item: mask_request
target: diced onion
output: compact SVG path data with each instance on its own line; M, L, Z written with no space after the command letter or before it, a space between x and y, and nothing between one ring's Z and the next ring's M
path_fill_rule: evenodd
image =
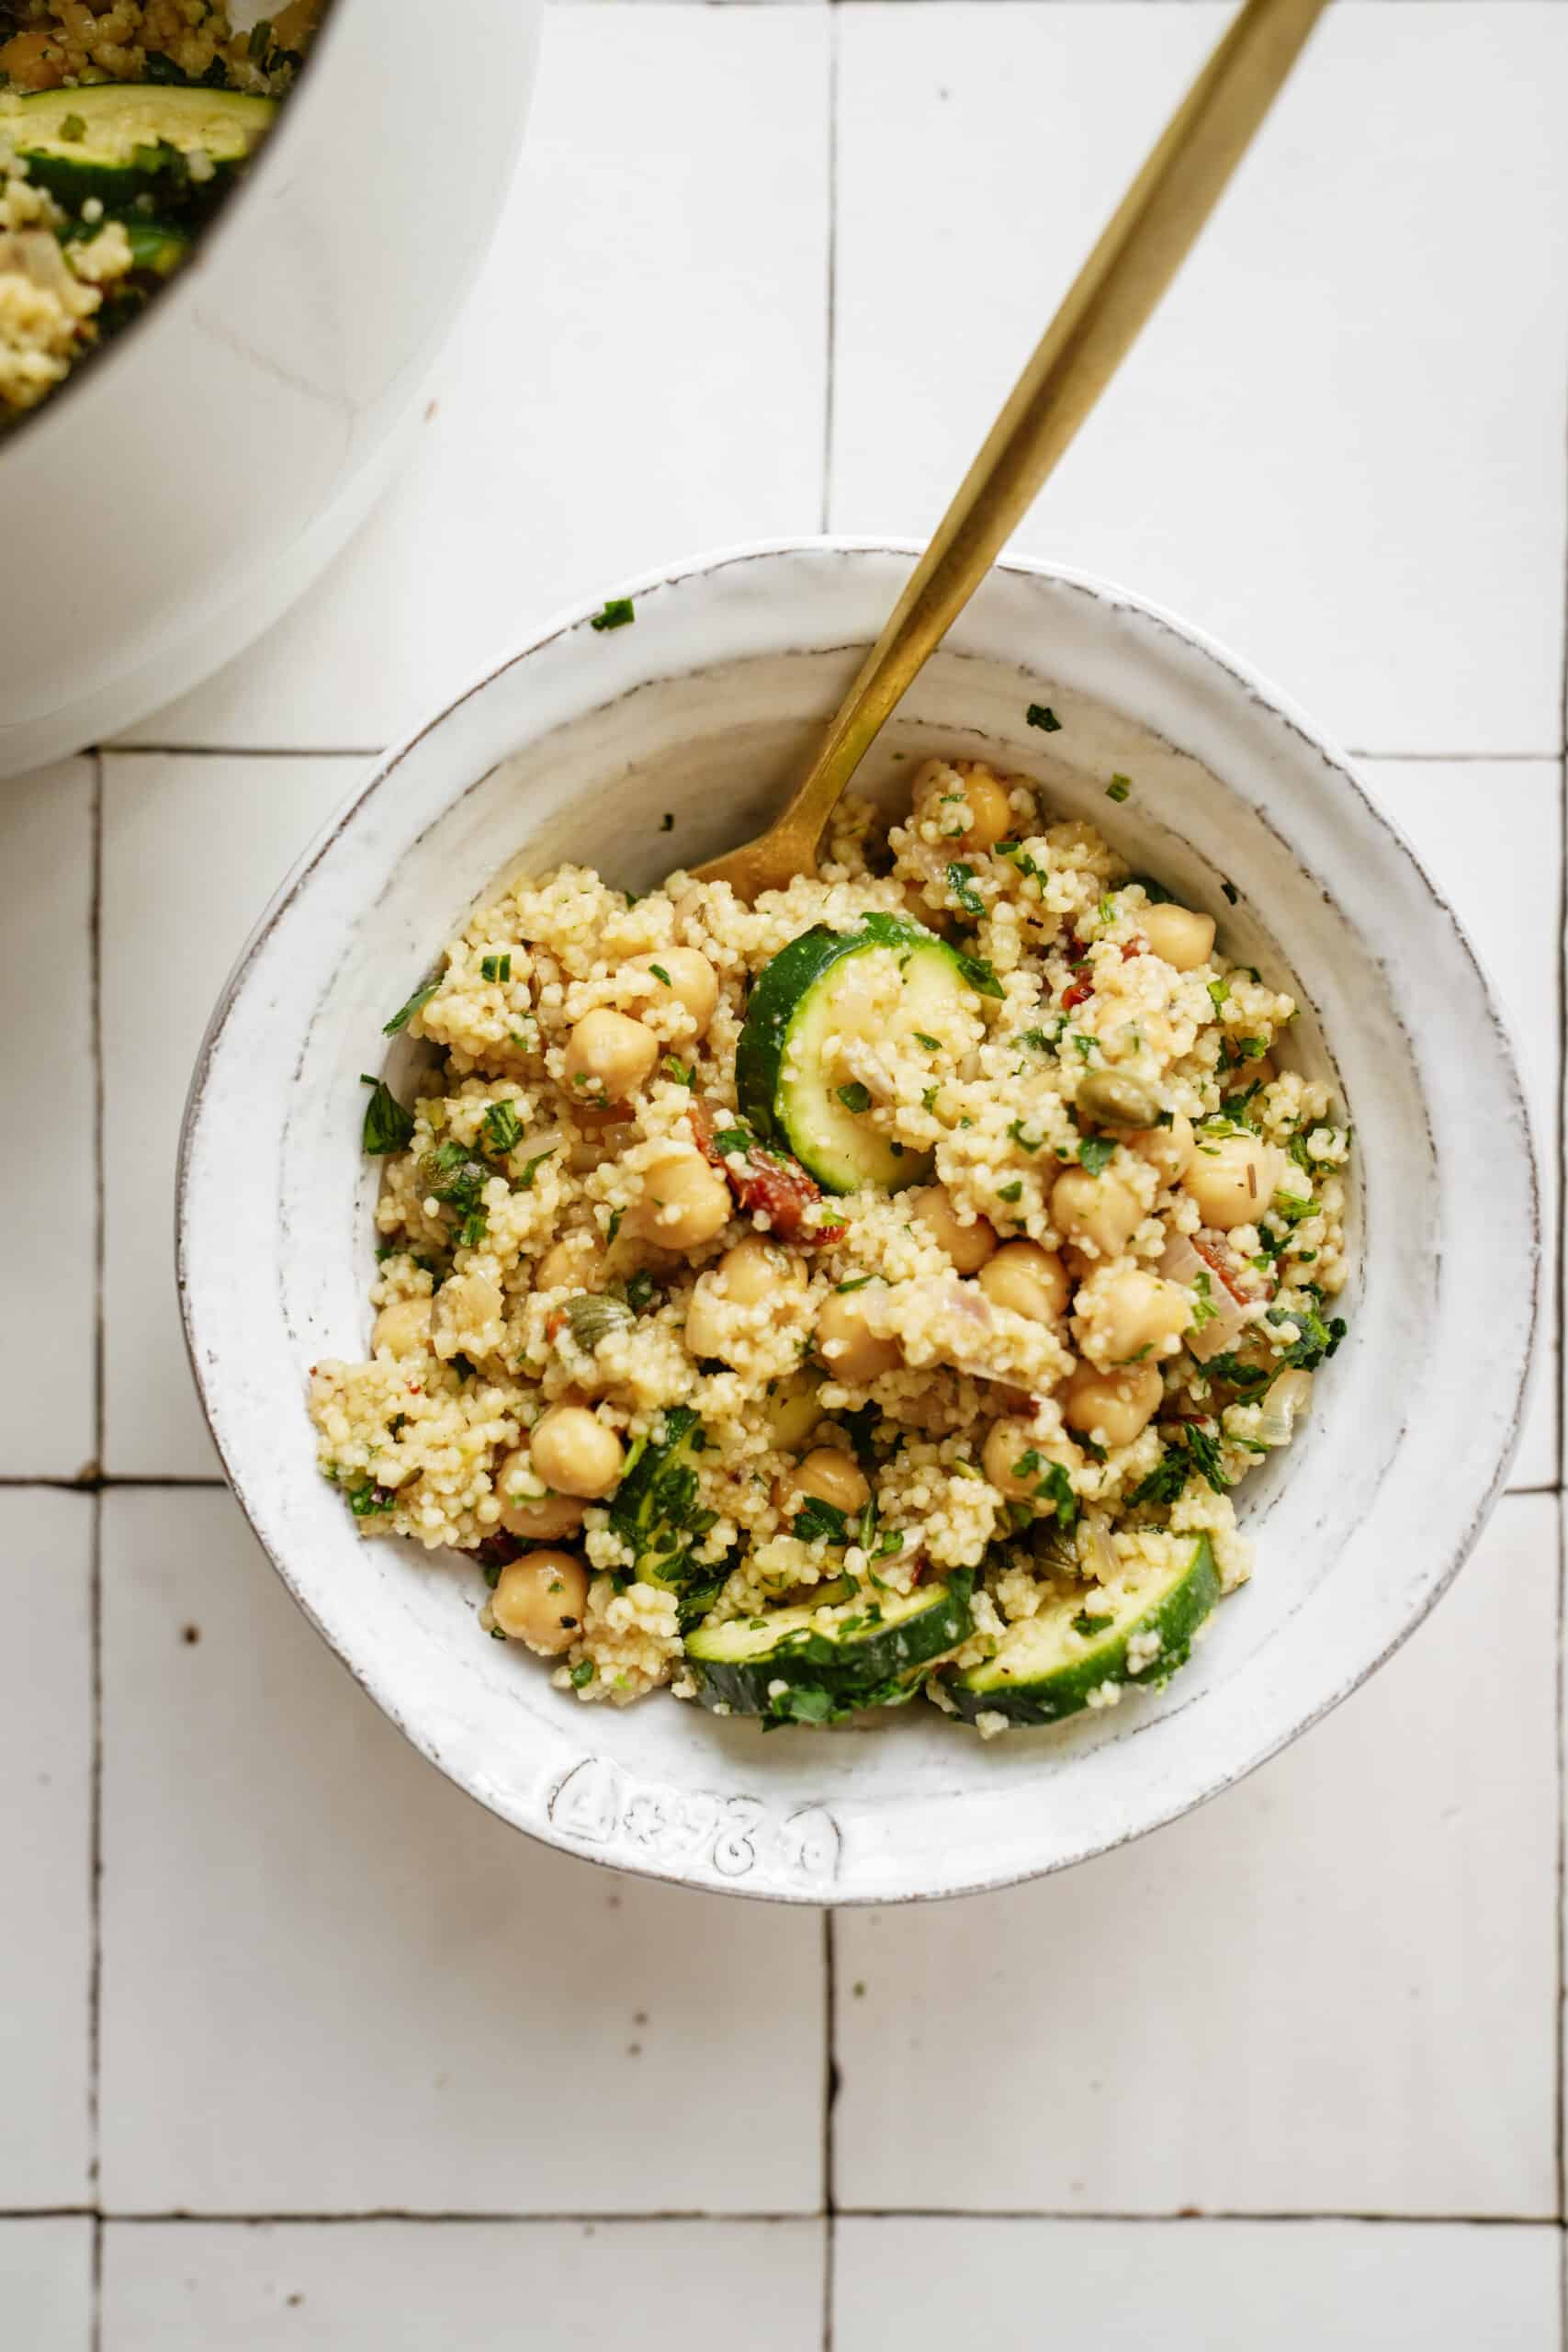
M1257 1432L1258 1442L1273 1449L1290 1443L1297 1422L1305 1417L1310 1408L1313 1387L1313 1376L1303 1369L1292 1368L1280 1374L1268 1389L1260 1406Z
M1118 1576L1120 1564L1111 1537L1109 1518L1101 1512L1088 1512L1082 1517L1077 1533L1078 1558L1083 1572L1101 1582L1107 1582Z
M1186 1235L1172 1235L1157 1268L1161 1276L1193 1290L1202 1276L1207 1283L1206 1303L1214 1309L1212 1318L1204 1321L1201 1329L1189 1329L1183 1336L1188 1351L1201 1363L1232 1349L1248 1319L1248 1306L1235 1300L1223 1279ZM1205 1297L1204 1291L1196 1290L1197 1297Z

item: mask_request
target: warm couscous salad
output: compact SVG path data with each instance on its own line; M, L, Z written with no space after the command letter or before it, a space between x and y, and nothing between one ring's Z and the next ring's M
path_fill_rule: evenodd
M0 0L0 433L46 398L79 362L140 311L189 255L196 234L265 135L301 62L322 0L292 0L241 33L214 0Z
M370 1079L363 1143L384 1160L370 1361L312 1367L319 1460L365 1531L468 1554L487 1582L481 1627L551 1659L561 1690L621 1704L661 1686L720 1713L818 1724L924 1693L987 1734L1108 1705L1174 1671L1217 1599L1249 1574L1231 1490L1291 1436L1345 1327L1328 1307L1343 1283L1348 1134L1324 1086L1283 1064L1293 1001L1220 950L1214 917L1177 903L1084 821L1052 820L1031 784L967 761L925 763L901 822L852 797L840 805L819 873L748 904L682 873L638 899L577 867L514 881L475 918L387 1026L434 1049L411 1105Z

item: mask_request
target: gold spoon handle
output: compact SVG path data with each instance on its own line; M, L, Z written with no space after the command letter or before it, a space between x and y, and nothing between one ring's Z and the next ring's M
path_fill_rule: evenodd
M991 566L1168 286L1288 74L1327 0L1246 0L1100 237L999 414L880 637L857 674L802 786L767 840L770 847L785 831L805 849L786 866L789 875L809 868L829 812L879 729ZM783 871L759 876L754 889L788 878Z

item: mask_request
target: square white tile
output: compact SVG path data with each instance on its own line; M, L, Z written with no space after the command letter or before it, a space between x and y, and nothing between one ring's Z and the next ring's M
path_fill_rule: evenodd
M1415 0L1330 9L1182 275L1017 536L1021 548L1124 582L1210 629L1277 680L1344 742L1381 752L1558 752L1563 644L1565 354L1559 324L1568 303L1568 145L1561 137L1562 92L1568 86L1568 10L1523 0ZM840 33L832 527L919 534L933 526L1027 354L1231 10L1220 6L934 3L916 8L850 4L835 12Z
M273 890L364 768L361 760L109 755L105 763L101 971L104 1080L106 1466L117 1476L205 1476L219 1470L191 1382L180 1325L173 1267L174 1182L179 1127L193 1063L220 988Z
M39 1489L0 1491L0 1599L6 1632L0 1652L0 1915L7 1924L0 1937L0 2209L52 2208L86 2203L90 2198L89 2028L93 1705L90 1620L93 1502L89 1497Z
M1448 1599L1370 1687L1237 1790L1127 1850L1009 1894L911 1911L844 1913L838 1922L837 2194L841 2207L1116 2212L1298 2212L1549 2216L1555 2213L1557 1503L1551 1497L1509 1498Z
M990 2352L1035 2352L1043 2340L1092 2352L1555 2352L1559 2345L1557 2232L1552 2228L1307 2221L1296 2222L1142 2222L896 2218L841 2222L836 2249L836 2352L885 2352L889 2308L898 2307L903 2352L943 2352L954 2342L982 2341Z
M33 1104L45 1111L47 1160L40 1164L38 1149L12 1148L0 1165L0 1211L17 1243L7 1254L7 1349L0 1377L0 1476L70 1478L90 1464L95 1441L96 1209L92 1036L93 762L84 758L0 785L0 874L6 884L0 923L0 997L7 1007L6 1087L12 1105ZM26 1237L69 1236L65 1248L30 1246Z
M102 2122L106 2201L116 2211L811 2212L820 2205L824 2012L821 1919L634 1881L547 1851L500 1825L422 1760L339 1670L261 1556L226 1493L118 1491L105 1498L106 1745Z
M0 2339L17 2352L92 2352L92 2222L85 2219L0 2219Z
M391 2221L339 2224L112 2224L106 2236L103 2352L431 2352L434 2346L525 2346L532 2352L635 2343L644 2352L728 2352L739 2340L750 2352L801 2352L821 2337L823 2224L814 2222L416 2222Z
M1541 1334L1536 1387L1511 1480L1516 1487L1547 1487L1558 1480L1558 1301L1556 1296L1560 1102L1563 843L1561 769L1556 762L1416 761L1362 762L1361 772L1453 905L1496 983L1515 1036L1536 1131L1548 1242L1541 1283Z
M141 742L316 747L370 746L395 739L559 609L637 572L723 542L820 527L827 341L829 28L826 9L608 6L548 11L540 78L519 178L489 260L432 390L435 405L388 501L291 617L216 679L135 730Z

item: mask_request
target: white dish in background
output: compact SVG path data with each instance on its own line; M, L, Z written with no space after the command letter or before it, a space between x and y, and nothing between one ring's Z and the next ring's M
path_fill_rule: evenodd
M27 592L8 600L0 643L0 778L102 741L200 681L261 633L310 583L367 514L403 453L433 365L501 214L527 112L537 49L540 0L473 0L458 39L432 38L430 12L412 0L335 0L261 151L186 264L136 320L0 441L0 503L6 553Z
M1038 778L1055 809L1089 816L1133 862L1219 917L1225 945L1292 989L1303 1008L1293 1060L1333 1074L1357 1130L1348 1340L1319 1379L1307 1430L1238 1497L1258 1569L1168 1690L1066 1725L985 1744L924 1703L834 1734L771 1736L656 1695L623 1712L569 1701L535 1659L479 1632L482 1584L472 1566L385 1541L366 1542L315 1466L304 1379L317 1356L364 1354L377 1167L358 1152L362 1069L403 1075L418 1049L379 1033L465 916L524 855L541 867L573 857L635 888L741 839L764 822L908 574L911 550L881 543L813 540L734 550L633 585L635 626L600 633L576 614L484 680L389 757L303 859L240 959L198 1059L181 1149L179 1276L191 1354L214 1435L241 1502L290 1589L365 1687L434 1762L502 1817L571 1851L697 1885L807 1902L897 1901L998 1885L1081 1860L1173 1817L1248 1771L1353 1689L1408 1634L1461 1564L1501 1487L1517 1439L1534 1326L1540 1211L1525 1102L1495 999L1455 917L1339 756L1280 696L1187 627L1104 583L1021 562L998 568L914 687L867 763L866 784L892 794L926 750L979 752ZM1053 705L1060 732L1031 729L1030 703ZM1121 770L1135 788L1119 807L1103 787Z

